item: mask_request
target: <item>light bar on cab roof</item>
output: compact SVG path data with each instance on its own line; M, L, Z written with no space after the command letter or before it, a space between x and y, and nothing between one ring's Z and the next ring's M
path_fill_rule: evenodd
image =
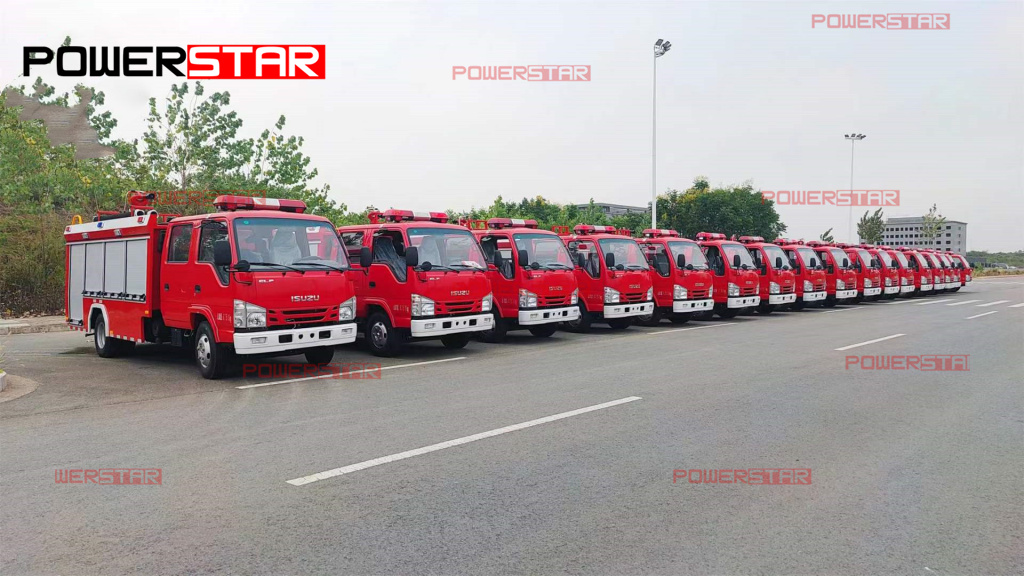
M865 249L876 249L876 245L863 243L857 246L858 248Z
M572 230L576 234L582 234L605 233L612 234L616 233L616 229L612 226L579 224Z
M538 227L536 220L532 219L500 218L492 218L487 220L487 226L492 229L500 229L508 227L522 227L534 229Z
M844 249L854 248L854 246L848 243L844 243L838 242L834 244L836 245L835 246L839 248Z
M752 243L763 243L765 238L758 236L740 236L738 240L741 243L747 244Z
M721 240L726 240L726 235L722 233L699 232L696 236L697 241Z
M295 213L304 213L306 209L306 204L299 200L236 196L228 195L223 195L215 198L214 205L218 211L257 210L270 210Z
M831 247L834 245L831 243L817 240L806 241L806 245L812 247Z
M372 223L377 223L382 219L386 222L429 221L439 223L448 223L448 215L443 212L429 212L406 210L398 210L390 209L383 212L372 212L367 215Z
M642 233L643 237L647 238L670 237L679 237L679 233L677 231L669 229L645 229Z
M785 238L777 238L773 243L780 245L803 245L806 243L802 240L798 240Z

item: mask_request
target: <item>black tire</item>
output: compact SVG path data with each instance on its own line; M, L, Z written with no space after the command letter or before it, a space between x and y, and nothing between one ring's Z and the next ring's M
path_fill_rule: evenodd
M580 314L578 319L566 322L565 324L568 329L575 332L582 333L590 332L592 325L592 320L584 304L581 302L577 305L579 306Z
M803 310L807 305L802 299L799 295L796 300L791 304L791 308L798 311Z
M735 317L739 314L739 309L733 308L729 308L725 305L716 305L715 311L720 317L726 319L730 319Z
M492 323L492 328L478 333L481 340L490 343L498 343L502 342L506 339L508 328L508 323L502 318L497 310L492 311L493 320Z
M762 302L758 305L757 310L759 314L763 315L767 315L772 313L775 309L775 305L773 305Z
M830 308L835 307L838 301L835 296L827 296L825 300L823 301L822 306L826 308Z
M669 316L671 322L674 324L684 324L688 322L694 315L693 313L674 313Z
M127 353L134 348L134 342L124 340L110 337L102 315L98 315L96 321L93 325L94 337L94 345L98 356L105 358L115 358Z
M636 323L643 326L653 327L659 325L664 315L663 310L656 306L655 306L650 314L646 315L642 315L635 317Z
M546 338L552 336L558 329L556 325L552 324L545 324L530 327L529 330L532 335L539 338Z
M623 330L627 328L632 325L633 319L629 317L625 318L617 318L607 319L608 325L614 330Z
M441 337L442 344L449 349L463 349L469 342L471 337L471 333L457 333L455 334L449 334Z
M392 357L398 355L401 351L405 342L404 334L399 330L393 327L388 317L385 313L378 311L371 314L367 321L365 333L365 340L369 349L374 355L382 357Z
M207 379L220 379L226 372L231 360L231 353L228 347L216 342L213 331L208 322L202 321L197 328L193 341L194 358L202 376Z
M332 362L335 350L333 346L323 346L307 349L304 353L307 363L320 366L321 365L329 364Z
M714 309L695 313L693 313L693 319L700 321L711 321L714 317L715 311Z

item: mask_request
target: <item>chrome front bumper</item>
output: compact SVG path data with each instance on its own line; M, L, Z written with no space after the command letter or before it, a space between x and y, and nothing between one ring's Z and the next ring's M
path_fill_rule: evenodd
M673 302L673 313L684 313L708 310L712 310L714 304L713 299L694 300L677 300Z
M235 353L242 355L281 352L315 347L340 345L354 342L356 338L356 326L354 322L308 328L296 328L284 330L264 330L256 332L234 333L233 338Z
M491 313L486 313L468 316L446 317L412 320L410 326L411 336L415 338L439 336L457 333L483 331L493 328L493 317Z
M575 320L578 319L580 314L578 306L544 309L519 310L518 314L518 324L525 326L538 325L550 323Z

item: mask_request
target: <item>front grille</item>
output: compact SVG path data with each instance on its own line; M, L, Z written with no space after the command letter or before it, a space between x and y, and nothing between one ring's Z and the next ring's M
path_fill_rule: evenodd
M440 316L466 314L476 312L481 312L481 300L471 300L469 301L441 302L435 302L435 316Z
M546 296L538 295L538 307L544 308L547 307L557 307L570 305L571 295L564 295Z
M794 292L795 290L795 285L785 285L780 287L780 290L782 294L790 294Z
M756 295L759 293L759 289L756 285L751 287L745 287L741 288L741 296L749 296Z
M689 291L690 299L706 299L708 294L708 290L704 289L700 290L693 290Z
M620 297L620 303L633 303L644 302L646 298L646 294L643 292L630 292L626 293L622 293Z
M826 283L822 282L814 285L814 291L817 292L824 291L825 289L825 284Z
M336 322L338 321L338 306L326 308L309 308L280 310L268 309L268 327L299 327Z

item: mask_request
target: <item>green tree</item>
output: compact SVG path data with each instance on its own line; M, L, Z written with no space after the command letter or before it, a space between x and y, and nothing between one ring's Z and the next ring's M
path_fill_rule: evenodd
M857 230L859 236L863 242L871 244L880 244L882 241L885 224L882 212L882 208L877 209L871 216L867 210L858 223Z
M819 239L824 242L833 243L834 239L832 232L833 228L829 228L829 229L820 235Z
M740 185L713 188L707 185L707 178L701 177L694 181L694 186L683 192L672 190L658 198L659 228L676 229L682 236L691 237L702 231L721 232L730 235L755 235L767 238L776 238L786 230L786 225L782 223L772 201L765 201L749 181Z
M940 236L946 221L946 218L940 214L938 214L937 205L933 204L928 213L923 216L923 220L921 228L921 236L928 241L929 247L934 247L936 238Z

